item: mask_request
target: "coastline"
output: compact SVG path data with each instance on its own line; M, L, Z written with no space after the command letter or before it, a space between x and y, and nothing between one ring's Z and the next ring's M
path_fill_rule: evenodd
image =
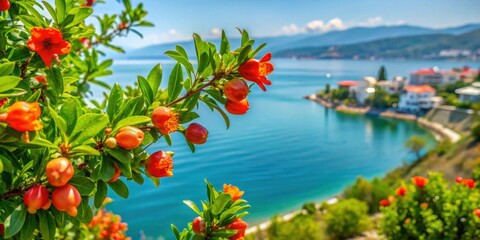
M343 105L335 105L317 97L315 94L312 94L304 97L305 99L316 102L327 108L331 108L343 113L373 115L385 118L398 119L396 120L415 121L420 126L428 130L438 141L447 140L452 143L456 143L461 139L461 135L453 130L442 125L438 123L432 122L424 118L411 114L400 113L389 111L372 111L369 107L363 108L351 107Z
M350 114L355 114L372 115L384 118L388 118L407 121L415 121L420 126L426 129L434 136L437 141L447 140L452 143L456 143L461 139L461 135L454 131L438 123L432 122L424 118L418 117L416 115L410 114L398 113L390 111L372 111L369 107L361 108L351 107L343 105L336 105L319 98L314 94L303 97L306 99L317 103L325 107L334 109L339 112ZM271 219L255 225L246 229L246 235L254 234L268 230L271 224ZM305 210L301 209L279 215L279 220L286 222L301 214L306 214ZM328 198L323 201L330 205L335 204L338 200L338 195ZM316 204L318 208L319 203Z

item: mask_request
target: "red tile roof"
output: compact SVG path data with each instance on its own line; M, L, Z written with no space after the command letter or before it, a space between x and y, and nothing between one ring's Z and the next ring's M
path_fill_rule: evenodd
M418 93L436 92L436 90L432 87L428 85L415 85L413 86L409 86L405 87L405 90L409 92Z
M339 81L338 86L345 87L355 86L359 83L357 81L349 80L345 80L340 82Z
M434 74L438 72L439 71L434 71L436 70L429 68L431 69L420 69L415 72L410 73L413 74L422 75L427 74Z

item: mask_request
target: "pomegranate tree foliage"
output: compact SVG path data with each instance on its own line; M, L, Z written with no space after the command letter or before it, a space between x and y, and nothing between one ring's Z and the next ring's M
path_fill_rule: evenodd
M90 223L95 209L100 208L110 189L123 198L128 198L129 190L124 181L133 181L142 186L147 178L159 187L161 177L172 175L172 152L163 152L154 159L149 158L147 148L160 140L171 146L170 133L186 134L184 125L199 117L196 111L199 105L203 104L223 117L228 128L230 121L222 107L228 103L227 111L241 115L248 110L245 88L238 90L240 94L234 94L234 89L229 89L230 95L236 95L235 99L228 99L223 90L226 82L236 80L235 86L244 86L237 79L253 81L263 88L271 83L266 77L273 69L269 53L259 61L252 59L266 44L256 47L246 31L241 30L241 46L232 49L224 32L219 48L194 33L196 65L192 64L185 49L180 46L164 53L176 61L170 74L165 77L160 64L154 66L147 76L139 76L134 85L125 87L103 81L103 77L111 75L113 59L107 59L102 49L108 48L118 52L124 52L121 46L112 45L112 40L133 33L141 36L138 28L154 26L144 19L147 14L142 5L132 6L129 0L122 0L124 10L118 14L98 16L93 15L95 5L104 1L62 0L49 1L21 0L0 0L0 127L0 221L4 238L23 239L41 238L54 239L58 228L74 230L83 223ZM247 212L239 213L248 207L246 201L232 198L232 193L217 191L208 183L208 201L202 202L202 212L193 202L186 202L203 220L206 229L193 231L191 224L181 234L174 228L178 239L204 239L241 238L246 226L240 219ZM185 139L193 153L196 144L204 143L209 131L196 125ZM89 88L94 84L107 90L102 101L89 99L93 94ZM159 114L154 122L151 113L158 108L169 116ZM161 87L162 80L168 81L166 89ZM47 163L54 161L46 172Z

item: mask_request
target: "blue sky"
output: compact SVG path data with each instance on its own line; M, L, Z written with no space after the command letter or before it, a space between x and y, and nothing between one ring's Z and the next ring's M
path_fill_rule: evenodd
M461 25L467 23L480 23L480 0L326 0L290 0L187 0L144 0L145 9L150 13L147 19L155 24L156 28L145 28L140 30L146 37L142 39L132 36L128 39L122 39L116 42L128 48L136 48L148 45L189 39L193 31L205 37L215 38L221 28L232 34L236 33L235 27L246 28L253 36L270 36L311 32L324 32L360 26L370 26L404 24L438 28ZM107 0L108 4L102 4L95 6L95 14L111 13L119 10L122 5L112 0ZM132 4L138 4L140 0L132 0Z

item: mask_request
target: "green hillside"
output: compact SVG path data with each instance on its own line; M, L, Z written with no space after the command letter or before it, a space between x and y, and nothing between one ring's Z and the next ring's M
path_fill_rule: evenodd
M329 58L352 59L369 59L373 58L378 59L440 59L444 58L451 59L451 58L458 59L472 58L472 55L468 56L439 56L441 50L470 50L478 59L480 46L480 30L476 30L462 35L434 34L391 38L347 45L330 46L320 47L308 47L285 50L275 54L280 57L295 58L307 58L322 59Z

